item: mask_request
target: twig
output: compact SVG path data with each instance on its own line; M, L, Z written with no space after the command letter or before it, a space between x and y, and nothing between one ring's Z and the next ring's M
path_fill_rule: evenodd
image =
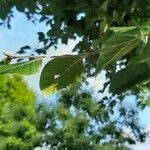
M81 57L85 58L90 56L93 55L97 54L99 52L88 52L80 54L74 55L66 54L68 55L54 56L47 56L45 55L37 56L25 55L27 56L15 55L11 55L4 52L2 53L8 58L13 59L17 59L32 58L37 59L52 58L56 58L61 57L59 58L65 57L63 58L77 56L77 57Z

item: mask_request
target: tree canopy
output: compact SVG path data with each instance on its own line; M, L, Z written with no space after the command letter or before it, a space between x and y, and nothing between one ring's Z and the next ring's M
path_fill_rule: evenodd
M149 36L150 24L149 20L150 12L150 4L149 0L141 1L143 0L130 0L124 1L108 0L110 1L102 0L103 1L95 0L82 0L80 1L76 0L72 1L64 0L47 1L47 0L26 1L14 0L10 1L2 0L1 2L0 12L1 24L7 24L10 28L10 22L13 17L13 9L14 7L19 11L24 13L29 20L37 22L44 22L49 28L46 34L39 31L38 35L39 37L39 41L44 45L39 49L34 50L39 54L45 53L49 47L54 46L57 48L58 40L61 40L62 43L67 44L69 39L77 39L79 36L81 39L72 51L78 52L78 56L70 55L71 56L54 57L44 68L41 75L40 84L41 90L51 93L67 86L78 79L83 73L88 76L92 76L100 73L103 69L107 71L110 84L109 92L115 94L119 94L139 83L149 79ZM39 67L30 70L32 64L39 66L40 60L35 60L32 62L27 62L25 72L22 69L22 64L16 64L18 68L14 67L2 65L1 74L7 73L26 74L35 73L35 69ZM45 77L51 78L54 82L49 82ZM15 59L16 57L7 56L11 59ZM68 78L68 74L72 74L71 78ZM60 70L60 65L64 69ZM122 68L124 69L116 69L118 67ZM78 66L77 70L75 71L76 66ZM21 50L24 52L26 48ZM129 72L130 76L126 76ZM124 78L122 81L122 75ZM84 64L83 59L85 59ZM57 64L57 66L53 64Z

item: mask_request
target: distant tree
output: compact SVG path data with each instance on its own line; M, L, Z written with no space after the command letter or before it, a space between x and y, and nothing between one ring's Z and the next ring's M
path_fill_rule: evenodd
M0 146L1 150L29 150L40 147L42 149L44 145L50 149L61 149L75 150L79 149L83 150L87 149L92 150L97 150L101 149L106 150L125 150L129 149L124 144L135 144L136 141L144 141L145 137L145 134L142 130L142 128L138 122L138 113L136 108L128 108L122 104L118 101L113 100L105 98L96 99L92 97L92 93L88 90L84 90L81 84L76 84L65 90L61 92L59 97L55 105L39 104L35 103L35 97L34 93L30 90L28 88L24 81L18 76L13 77L11 76L1 76L0 80ZM126 132L125 128L130 131L130 133ZM113 114L117 113L117 115Z
M0 76L0 149L3 150L30 150L39 145L41 137L41 135L36 124L36 120L37 118L35 101L36 99L35 95L27 86L23 80L19 77L15 76L16 77L8 76Z
M49 105L51 106L43 105L39 106L39 112L41 113L42 119L44 115L45 120L39 120L39 124L44 124L42 131L44 135L43 142L52 149L65 150L65 149L70 150L125 150L130 149L125 146L127 144L135 144L136 141L143 142L145 138L145 134L142 129L138 121L138 109L131 107L126 107L124 103L117 102L114 100L108 100L104 98L100 98L96 99L92 97L92 93L88 90L84 90L81 85L77 84L79 85L74 85L67 89L62 92L55 105Z

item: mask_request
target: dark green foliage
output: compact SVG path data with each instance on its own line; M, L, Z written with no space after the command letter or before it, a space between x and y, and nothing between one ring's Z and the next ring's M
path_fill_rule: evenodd
M150 78L150 69L148 65L149 64L141 64L143 63L139 64L133 65L128 66L124 69L121 70L116 73L112 79L112 81L110 87L111 92L116 93L116 94L121 92L125 90L125 89L129 89L133 86L142 81L144 81Z
M22 54L26 52L26 50L30 50L31 48L31 47L27 45L22 47L21 47L19 51L16 53L21 54Z
M81 39L78 43L73 50L79 53L85 53L89 52L89 56L84 58L85 59L84 63L86 76L91 76L95 75L95 72L99 73L104 68L110 75L108 76L114 76L116 68L116 64L118 60L127 60L126 63L119 64L120 67L126 66L129 59L136 55L143 55L142 51L139 52L140 47L142 42L145 46L150 43L148 39L149 37L150 25L149 21L150 13L150 0L144 0L144 2L141 0L119 0L121 1L112 0L108 1L104 0L101 1L97 0L83 0L79 1L57 0L53 1L43 0L28 1L18 0L6 1L8 0L0 0L0 17L2 20L2 24L7 23L10 28L10 23L13 13L14 6L18 10L16 11L22 12L26 15L29 20L34 21L44 22L48 26L48 30L46 34L42 32L38 31L38 36L39 42L42 42L44 46L34 50L39 54L43 53L46 54L47 49L52 46L57 47L58 41L60 39L62 43L67 44L69 39L76 39L80 37ZM20 53L24 53L26 48L26 46L18 52ZM120 87L120 82L116 82ZM114 71L110 71L111 67ZM112 77L107 79L112 80ZM130 83L128 80L126 83Z

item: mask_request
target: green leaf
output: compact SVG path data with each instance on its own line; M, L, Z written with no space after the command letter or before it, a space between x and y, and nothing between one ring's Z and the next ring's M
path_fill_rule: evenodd
M14 64L4 65L0 65L0 72L1 76L3 74L10 74L25 75L29 75L33 74L37 72L42 63L42 59L37 59L35 60L30 61L26 62L23 62Z
M119 71L115 74L111 81L110 88L110 92L115 93L113 94L118 94L126 90L126 89L130 89L131 88L136 84L141 82L150 78L150 70L149 65L145 64L134 64L136 65L131 65L126 67L126 68Z
M96 70L98 74L102 69L103 69L109 65L114 63L121 58L121 57L129 52L135 48L139 45L141 41L139 35L139 33L140 29L133 29L133 30L123 33L117 33L112 35L107 41L103 43L102 48L101 50L100 48L100 55L97 63L97 67Z
M63 55L65 56L56 57L47 63L43 69L41 74L40 81L40 87L43 92L47 95L48 94L53 93L59 90L60 89L64 88L72 83L76 81L80 78L84 68L83 67L83 63L82 58L78 56L68 55Z
M150 40L143 48L142 53L138 56L133 57L129 60L128 65L131 65L139 63L145 63L150 64L150 50L149 52L150 46Z
M145 63L150 64L150 52L148 53L149 52L145 53L144 53L139 56L138 56L131 58L131 60L127 63L130 65L131 65L139 63Z

